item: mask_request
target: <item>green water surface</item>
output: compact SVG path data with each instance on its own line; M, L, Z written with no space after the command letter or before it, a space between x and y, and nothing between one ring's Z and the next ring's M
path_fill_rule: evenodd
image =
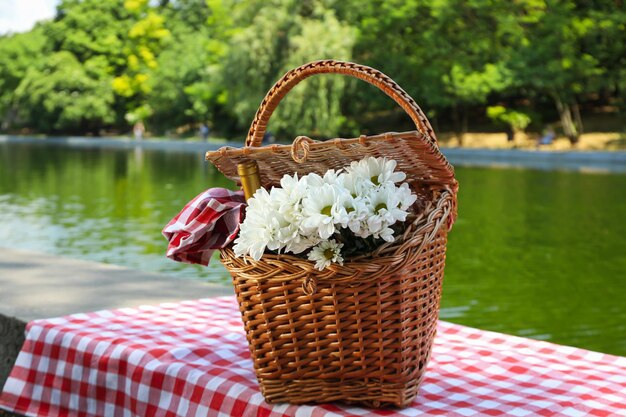
M457 168L457 177L460 183L458 220L450 234L441 317L460 324L626 356L626 175L526 170ZM44 145L0 144L0 246L35 250L169 274L175 279L204 279L229 285L228 275L217 261L208 268L175 263L164 257L166 243L159 231L188 201L208 187L233 185L203 161L202 155L159 151L87 149Z

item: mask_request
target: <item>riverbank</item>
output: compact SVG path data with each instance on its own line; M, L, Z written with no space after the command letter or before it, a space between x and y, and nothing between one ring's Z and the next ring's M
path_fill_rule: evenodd
M559 136L555 137L551 144L538 146L539 135L520 133L516 134L514 142L508 142L505 133L494 133L474 132L465 134L463 141L463 148L502 149L510 149L533 150L552 152L557 151L570 151L574 152L589 151L626 151L626 134L618 132L592 132L581 135L577 144L573 147L569 140L563 136ZM453 134L444 132L437 136L442 147L456 148L460 147L457 137Z
M626 172L626 151L618 150L593 150L592 140L584 135L579 146L573 149L565 147L563 138L558 138L553 145L539 148L531 146L531 139L519 139L514 148L507 144L505 134L468 134L465 147L456 146L456 139L444 136L441 140L442 152L454 166L522 168L549 170L574 170L588 172ZM47 138L16 136L0 136L0 143L55 145L77 148L131 149L160 150L169 152L192 153L200 155L209 150L216 150L223 146L242 147L241 142L229 142L225 140L195 141L156 139L148 139L139 141L127 138L104 137L100 138L80 137L61 137ZM619 140L619 134L608 134L603 137L606 144L613 140Z

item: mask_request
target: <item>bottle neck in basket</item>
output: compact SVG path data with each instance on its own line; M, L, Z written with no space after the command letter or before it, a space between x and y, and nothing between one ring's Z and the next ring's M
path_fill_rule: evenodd
M248 160L238 164L237 169L240 179L246 201L253 196L256 191L261 187L261 182L259 170L258 165L255 160Z

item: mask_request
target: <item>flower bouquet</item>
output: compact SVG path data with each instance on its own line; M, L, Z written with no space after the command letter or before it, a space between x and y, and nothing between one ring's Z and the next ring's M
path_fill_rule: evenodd
M273 187L270 191L260 188L248 202L245 219L241 225L239 237L235 241L233 249L237 256L249 255L256 261L260 260L266 249L274 253L286 252L296 254L306 254L308 259L315 262L315 268L321 271L332 263L343 265L344 258L369 254L383 242L392 242L397 232L402 230L410 208L417 199L407 182L397 185L407 177L405 173L395 171L396 161L385 158L368 157L352 163L344 169L338 171L331 169L321 176L313 172L303 176L285 174L280 182L281 187Z

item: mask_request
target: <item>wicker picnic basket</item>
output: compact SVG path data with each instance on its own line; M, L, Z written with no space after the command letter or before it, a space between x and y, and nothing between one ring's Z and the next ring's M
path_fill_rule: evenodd
M224 147L205 156L228 177L238 181L237 163L254 158L260 167L262 184L266 189L278 185L284 174L316 172L322 174L329 169L339 169L367 156L384 156L398 161L397 169L406 172L409 186L419 196L405 232L369 255L349 259L342 265L334 264L322 271L315 269L312 262L297 256L266 254L258 262L246 257L237 258L230 247L221 250L221 260L232 276L257 377L267 402L313 403L340 401L377 407L390 405L406 406L415 398L429 358L436 329L444 268L447 234L456 217L456 182L453 169L439 151L433 130L417 104L392 80L377 70L352 63L327 60L310 63L288 72L268 92L253 120L244 149ZM335 73L353 76L376 86L397 102L415 122L418 131L322 141L299 136L292 145L260 146L270 116L284 95L304 78L321 73Z

